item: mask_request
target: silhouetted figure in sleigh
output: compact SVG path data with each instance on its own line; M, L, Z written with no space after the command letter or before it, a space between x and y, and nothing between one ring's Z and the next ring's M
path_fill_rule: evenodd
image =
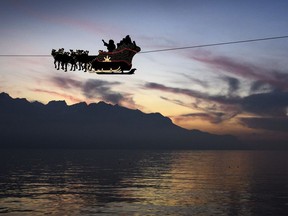
M108 44L103 40L104 45L108 48L108 52L100 50L98 55L94 56L88 55L90 51L78 50L74 51L70 48L70 52L65 52L63 47L57 51L54 48L51 53L54 58L54 63L56 69L59 70L61 64L61 69L67 72L67 64L71 65L70 71L71 70L75 71L78 67L78 70L83 70L85 73L88 69L89 72L95 72L98 74L133 74L136 69L132 69L132 60L135 54L140 52L141 48L136 45L135 41L132 42L130 36L128 35L117 44L117 49L113 40L110 39Z
M111 39L110 38L109 43L106 43L102 38L102 40L104 44L104 46L106 46L108 50L108 52L113 52L116 48L116 47L113 40Z

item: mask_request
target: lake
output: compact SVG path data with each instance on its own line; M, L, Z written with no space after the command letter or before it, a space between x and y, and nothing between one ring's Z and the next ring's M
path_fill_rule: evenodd
M157 151L113 150L1 150L0 157L0 215L7 215L146 215L232 215L262 215L288 215L288 152L274 151Z

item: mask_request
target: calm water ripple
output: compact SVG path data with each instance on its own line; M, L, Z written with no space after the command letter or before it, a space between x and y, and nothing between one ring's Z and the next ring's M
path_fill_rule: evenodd
M114 215L232 215L287 215L288 209L288 158L287 152L267 151L147 151L63 150L1 150L0 157L0 215L7 215Z

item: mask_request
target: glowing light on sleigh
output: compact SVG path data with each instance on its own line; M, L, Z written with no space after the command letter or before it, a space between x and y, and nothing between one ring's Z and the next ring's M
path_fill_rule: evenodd
M136 69L132 67L132 59L136 53L140 52L141 48L136 45L135 41L132 42L128 34L127 36L117 44L117 49L112 39L107 43L103 40L104 45L108 47L108 52L100 50L98 55L94 56L89 56L89 51L79 50L67 52L64 51L64 48L62 48L57 51L54 48L51 53L54 58L54 64L58 71L60 68L66 72L69 64L71 70L75 71L77 69L86 72L101 74L123 74L134 74Z

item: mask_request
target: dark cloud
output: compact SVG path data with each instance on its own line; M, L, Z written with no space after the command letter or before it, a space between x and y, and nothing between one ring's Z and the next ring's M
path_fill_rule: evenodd
M124 96L119 93L115 93L115 92L111 90L111 86L120 84L120 82L109 82L101 80L96 80L89 79L84 83L82 87L82 91L86 98L87 98L91 99L100 97L102 100L113 103L114 104L119 104L124 98Z
M88 80L84 83L83 84L82 89L83 93L87 98L92 99L90 98L95 98L100 95L108 91L110 91L110 86L105 82L101 80Z
M121 93L113 91L111 88L116 85L120 85L122 83L118 82L110 82L102 80L94 79L89 79L86 81L80 81L70 78L56 77L52 77L51 80L55 85L61 88L68 89L80 89L83 95L88 99L100 99L106 102L108 102L114 104L122 104L123 102L130 103L134 101L131 99L131 95ZM134 106L134 103L130 105ZM128 96L128 98L125 97Z
M236 94L240 87L240 82L237 78L226 76L222 77L222 79L228 83L228 95L232 96L232 95Z
M213 56L210 52L209 54L201 55L196 56L196 55L192 53L188 57L193 59L204 63L208 65L213 69L219 69L223 72L231 74L254 81L260 81L271 86L276 89L287 90L288 88L288 74L281 72L273 70L269 70L265 68L248 63L235 59L230 58L222 56Z
M255 94L245 97L241 100L241 107L244 111L255 114L261 116L286 116L287 114L288 100L288 92L276 91L271 92Z
M250 93L265 92L273 90L272 88L273 87L268 84L262 81L258 80L256 81L254 81L251 85L250 89Z
M256 118L240 118L240 122L244 125L250 128L259 129L263 129L267 130L276 131L287 132L288 130L288 118L286 117L282 117L278 118L272 117L264 118L266 117L260 117Z
M182 88L169 87L161 84L149 82L147 82L144 86L144 88L151 89L159 90L164 92L168 92L177 94L181 94L189 96L194 98L203 99L209 101L211 101L224 104L234 104L238 102L238 97L232 97L225 95L209 95L209 94L194 90Z
M187 89L170 87L156 83L146 83L145 88L153 89L165 92L189 96L195 101L192 103L186 103L178 99L171 99L161 96L161 98L176 104L200 111L201 113L182 114L181 118L190 117L194 117L201 118L215 124L217 124L235 117L241 113L250 113L259 118L255 119L243 119L243 122L250 127L261 127L262 122L263 123L262 127L268 129L270 128L274 130L272 126L268 127L269 123L274 118L282 121L282 126L287 121L280 118L287 118L288 106L288 92L276 90L270 92L254 94L244 97L224 95L211 95L193 90ZM229 92L234 92L238 90L239 86L239 80L228 77L226 77L230 90ZM254 89L261 88L262 84L258 84L260 85ZM264 120L258 120L262 118ZM280 128L286 128L281 126Z
M159 97L165 100L171 102L175 104L194 109L201 111L201 113L196 113L184 114L180 117L191 117L200 118L208 121L212 123L217 124L230 119L236 116L240 112L238 106L234 105L239 103L237 98L231 98L224 96L210 96L210 95L186 89L181 89L168 87L160 84L154 83L149 83L148 87L150 88L157 89L163 91L187 95L191 97L195 100L193 103L186 103L178 99L171 99L161 96Z
M118 93L110 92L106 92L108 93L104 93L102 94L102 98L104 101L108 101L114 104L121 104L123 100L124 102L125 98L122 94Z

